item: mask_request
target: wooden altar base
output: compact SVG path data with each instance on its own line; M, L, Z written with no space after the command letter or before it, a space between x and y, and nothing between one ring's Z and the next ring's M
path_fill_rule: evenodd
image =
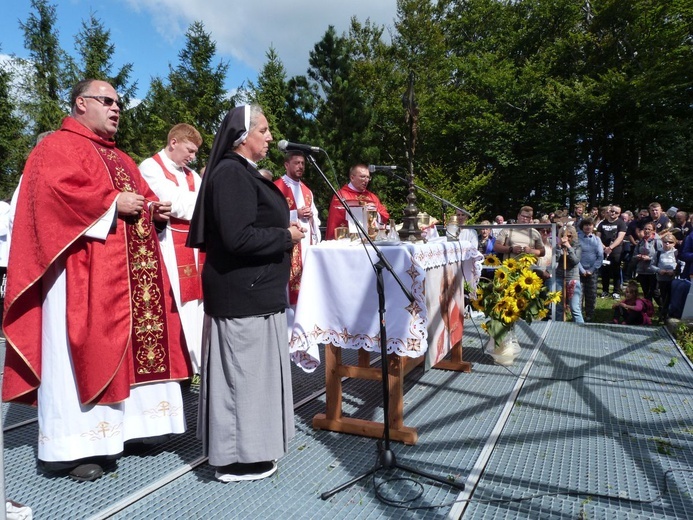
M341 432L376 438L384 438L384 423L343 416L342 409L342 378L346 377L378 381L382 381L382 368L370 366L370 352L358 349L358 365L342 364L342 349L329 343L325 348L326 406L326 412L313 416L313 429ZM403 419L403 396L404 378L412 369L425 362L425 356L414 358L392 354L387 357L389 385L389 415L388 419L390 439L414 446L418 440L417 428L404 426ZM462 351L461 342L451 348L451 359L441 361L432 368L465 372L471 372L471 363L462 361Z

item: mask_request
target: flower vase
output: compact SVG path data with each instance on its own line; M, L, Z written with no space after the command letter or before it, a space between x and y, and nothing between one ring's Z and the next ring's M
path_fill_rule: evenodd
M491 356L497 364L506 366L508 365L512 365L516 356L520 353L520 347L514 327L511 327L506 333L498 342L492 337L489 338L484 351Z

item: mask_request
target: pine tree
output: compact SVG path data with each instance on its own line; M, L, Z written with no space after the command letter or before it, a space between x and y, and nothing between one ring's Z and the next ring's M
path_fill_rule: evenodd
M139 160L150 156L164 146L169 129L175 124L186 123L193 125L202 134L203 142L197 155L198 169L206 163L217 128L226 113L232 106L233 101L225 88L224 84L229 64L222 61L214 65L216 50L216 44L205 30L203 23L198 21L191 24L186 33L186 44L179 54L180 62L175 68L171 67L166 83L160 78L154 78L146 98L135 110L135 114L140 142L138 148L134 152Z
M15 103L10 94L12 75L10 71L0 66L0 201L10 197L17 183L23 167L24 159L28 150L28 137L22 134L23 123L20 117L15 114Z
M60 48L58 38L56 8L46 0L31 0L31 5L34 11L29 16L26 22L20 22L20 27L24 33L24 42L30 56L28 60L17 59L20 68L31 71L31 73L21 78L22 89L28 97L22 103L24 112L31 122L32 132L36 135L45 131L56 130L68 112L67 99L69 87L66 83L65 69L68 59L64 51Z

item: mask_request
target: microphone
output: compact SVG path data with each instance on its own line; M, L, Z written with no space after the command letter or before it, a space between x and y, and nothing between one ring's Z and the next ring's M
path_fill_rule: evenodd
M390 165L372 165L372 164L368 166L369 172L372 173L379 171L392 171L398 169L398 166Z
M293 151L298 151L306 153L319 153L323 151L321 148L309 145L303 144L293 143L286 140L280 140L278 143L278 147L280 151L284 152Z

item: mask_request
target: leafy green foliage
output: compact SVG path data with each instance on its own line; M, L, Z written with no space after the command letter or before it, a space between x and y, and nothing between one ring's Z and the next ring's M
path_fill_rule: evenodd
M356 163L396 164L413 173L415 183L471 211L478 219L497 214L512 214L525 203L544 213L583 200L593 206L614 201L633 209L657 199L664 206L686 207L693 194L689 180L693 170L693 70L691 28L693 20L693 4L684 0L593 0L584 3L571 0L397 0L397 18L391 28L352 18L348 31L341 35L330 25L309 53L307 73L289 78L275 49L271 47L256 82L240 86L238 97L231 97L223 85L229 65L216 59L216 45L200 21L190 25L178 64L171 66L167 78L153 78L143 102L124 113L118 137L120 145L139 160L162 148L171 125L184 121L197 127L205 138L197 162L204 165L221 117L239 99L255 101L264 107L275 139L314 143L329 151L330 163L321 155L321 165L336 185L346 182L348 168ZM23 100L6 98L28 128L17 155L24 156L36 133L57 127L67 110L67 90L78 76L91 75L112 81L124 99L132 92L130 64L111 74L110 57L119 52L110 42L108 29L91 13L76 36L77 63L59 48L54 7L48 0L31 0L32 14L21 24L31 59L14 63L33 72L21 75ZM407 197L406 182L378 173L370 185L400 221ZM331 193L310 166L306 175L324 219ZM402 98L413 76L417 121L407 120ZM440 217L443 210L435 200L417 191L420 208ZM280 175L283 169L281 153L273 146L265 165ZM12 120L0 114L1 138L14 133Z
M4 200L10 197L18 180L24 160L24 151L27 147L26 138L22 133L23 122L14 112L14 106L10 94L10 85L13 73L0 67L0 199Z
M25 96L20 107L31 123L32 131L34 135L47 131L56 130L67 113L68 107L65 99L69 88L65 70L68 59L65 53L59 46L55 5L49 4L47 0L31 0L32 7L36 12L31 13L26 22L20 22L20 26L24 33L25 48L29 51L29 60L16 59L22 68L31 72L19 77L21 89Z

